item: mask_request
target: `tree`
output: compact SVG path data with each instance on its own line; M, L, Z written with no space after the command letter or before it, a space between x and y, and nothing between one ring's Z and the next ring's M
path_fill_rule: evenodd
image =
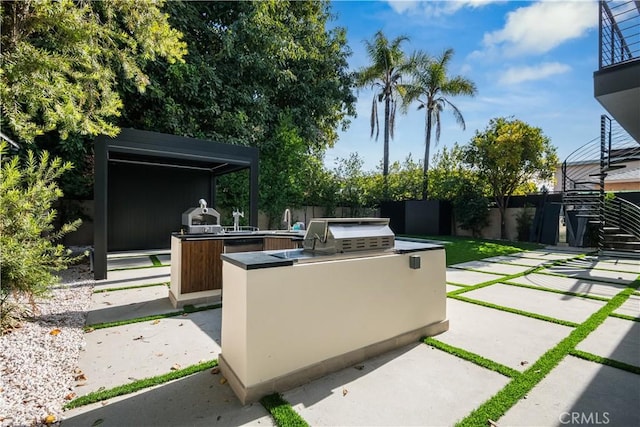
M540 128L533 127L517 119L496 118L491 120L484 131L477 131L464 153L465 162L486 180L491 189L491 193L495 200L500 212L501 224L501 238L506 239L505 213L510 197L520 187L531 180L545 180L552 177L558 160L555 147L550 144L549 138L545 136Z
M413 68L413 62L407 58L401 48L401 44L409 39L405 36L398 36L390 42L380 30L374 35L373 41L365 41L367 54L372 64L359 70L357 77L357 87L364 87L369 86L375 89L373 100L370 120L371 126L371 138L375 133L377 141L379 134L379 123L377 109L377 102L384 102L384 140L383 173L385 180L389 172L389 139L394 137L395 116L398 99L405 93L402 84L402 79Z
M405 106L417 100L419 109L425 109L425 153L423 167L423 182L422 197L426 200L428 193L428 175L432 128L435 124L435 130L436 144L439 140L441 132L441 121L440 114L447 106L451 107L453 115L460 126L465 129L464 119L460 111L447 97L464 95L473 97L476 93L475 84L470 80L462 76L448 77L448 67L454 52L450 47L434 60L422 52L417 53L415 57L416 65L412 72L413 78L412 82L408 85L405 100Z
M15 324L21 316L22 306L9 300L12 295L15 301L25 298L33 305L36 297L43 296L58 279L52 272L65 268L72 260L63 245L57 243L58 239L79 226L80 221L65 224L58 230L53 229L56 212L51 206L63 194L55 181L73 166L59 158L51 159L46 151L37 158L31 150L22 165L18 155L3 158L0 173L0 245L3 255L0 261L0 274L2 281L0 288L0 331ZM0 145L0 156L6 155L6 145L3 141Z
M64 141L70 134L95 135L102 133L115 136L119 128L113 122L122 109L122 99L115 90L116 81L127 80L139 92L144 91L149 80L142 70L142 64L164 57L170 62L180 61L185 52L185 44L180 40L181 34L170 27L165 16L161 11L162 1L153 3L130 0L105 2L33 0L29 1L3 1L0 6L2 17L0 92L2 111L0 124L19 140L32 142L36 136L55 130Z

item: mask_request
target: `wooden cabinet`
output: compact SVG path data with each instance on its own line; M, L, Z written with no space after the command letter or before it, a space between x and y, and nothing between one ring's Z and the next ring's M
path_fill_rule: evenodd
M222 287L222 262L220 256L223 251L223 240L186 240L182 242L182 249L181 294L203 291L221 289Z
M264 237L264 250L278 250L295 249L299 248L299 241L294 241L293 239L284 237Z

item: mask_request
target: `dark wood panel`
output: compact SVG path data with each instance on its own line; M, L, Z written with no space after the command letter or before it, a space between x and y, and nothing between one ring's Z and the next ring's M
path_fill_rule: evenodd
M222 285L222 261L220 257L222 253L224 244L222 239L213 239L211 240L187 241L182 241L182 261L181 284L181 294L203 291L221 289Z
M293 240L289 238L265 237L264 240L264 250L278 250L295 249L299 248L298 242Z

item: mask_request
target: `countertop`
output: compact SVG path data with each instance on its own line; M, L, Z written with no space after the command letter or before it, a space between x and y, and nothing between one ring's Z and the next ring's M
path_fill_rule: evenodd
M180 233L176 232L172 233L172 237L175 237L181 240L227 240L250 239L262 239L266 237L289 238L295 241L299 241L303 239L305 234L305 230L299 231L275 230L265 230L263 231L244 231L236 232L214 233L195 233L191 234L187 233Z
M402 254L434 250L444 250L444 246L425 242L413 241L409 241L396 238L394 248L383 251L359 251L332 255L312 253L303 249L246 252L230 253L221 255L222 260L247 270L286 266L290 266L298 262L313 262L364 257L368 257L397 254Z

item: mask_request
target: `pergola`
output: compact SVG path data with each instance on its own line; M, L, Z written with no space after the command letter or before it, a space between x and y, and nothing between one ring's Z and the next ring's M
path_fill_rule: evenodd
M170 233L179 230L181 223L181 213L190 207L197 206L199 198L205 198L211 207L216 207L216 180L219 176L249 168L250 205L249 210L249 225L258 226L258 196L259 152L257 148L226 144L186 137L124 128L117 137L100 136L95 139L95 173L94 190L95 204L94 227L94 276L96 280L107 278L107 252L142 249L164 249L170 247Z

